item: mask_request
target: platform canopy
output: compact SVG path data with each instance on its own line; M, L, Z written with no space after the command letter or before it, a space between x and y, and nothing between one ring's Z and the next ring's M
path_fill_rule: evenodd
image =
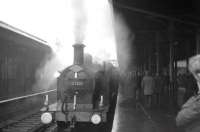
M182 1L174 0L163 1L159 0L123 0L112 0L116 14L116 15L120 14L125 22L131 33L134 39L128 44L131 48L129 60L129 68L136 64L140 67L146 64L146 63L150 63L155 66L156 64L156 56L159 56L161 66L168 66L170 59L170 46L173 47L173 60L184 60L196 54L197 46L196 34L199 30L200 24L200 10L198 6L200 2L189 1L183 0Z

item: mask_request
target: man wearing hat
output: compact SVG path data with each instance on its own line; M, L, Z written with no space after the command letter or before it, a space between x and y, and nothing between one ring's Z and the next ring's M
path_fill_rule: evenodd
M193 75L196 80L198 87L198 94L195 95L189 98L187 102L183 105L181 109L178 113L176 118L176 122L177 126L182 127L187 131L185 132L200 132L200 55L196 55L196 56L190 58L189 63L189 70Z

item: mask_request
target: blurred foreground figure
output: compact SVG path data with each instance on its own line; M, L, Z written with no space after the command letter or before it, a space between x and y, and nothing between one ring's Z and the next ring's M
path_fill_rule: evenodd
M176 118L176 122L177 126L185 128L186 132L200 132L200 55L198 55L191 58L190 57L189 64L189 70L192 74L196 80L197 81L198 89L198 94L193 96L190 98L188 100L182 107ZM186 82L189 83L191 82Z

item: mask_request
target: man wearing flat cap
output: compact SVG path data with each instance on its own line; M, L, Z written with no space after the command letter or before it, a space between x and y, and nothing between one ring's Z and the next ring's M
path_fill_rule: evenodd
M190 58L189 61L189 70L193 75L196 80L198 87L198 94L193 96L189 98L187 102L183 105L176 118L176 122L177 126L182 127L187 131L185 132L200 132L200 55L196 55L196 56ZM190 83L189 81L188 83Z

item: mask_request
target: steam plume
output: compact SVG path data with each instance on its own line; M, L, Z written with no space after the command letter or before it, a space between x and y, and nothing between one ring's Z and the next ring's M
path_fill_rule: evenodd
M131 43L132 45L135 37L135 36L128 28L121 14L116 14L115 17L115 24L114 22L115 28L115 32L117 48L117 54L119 65L121 70L123 71L127 70L128 66L130 63L131 56L135 55L134 54L133 51L131 54Z
M80 43L82 43L85 37L86 28L87 24L87 15L85 9L84 0L73 0L72 3L72 8L74 15L73 14L74 18L74 30L75 42Z

